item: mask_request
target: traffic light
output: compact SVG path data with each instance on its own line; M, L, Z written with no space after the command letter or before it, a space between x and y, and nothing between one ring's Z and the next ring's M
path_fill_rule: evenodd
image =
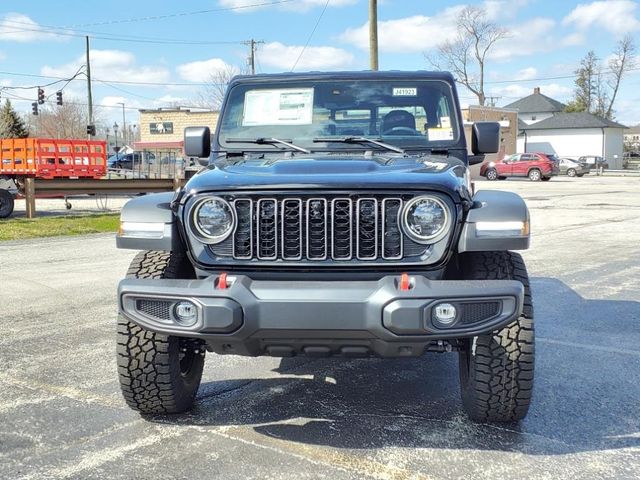
M96 129L95 125L87 125L87 127L86 131L88 135L95 136L96 134Z
M43 89L39 87L38 88L38 104L44 104L45 98L45 93Z
M62 91L58 91L57 93L56 91L56 104L60 106L64 105L63 104L63 102Z
M38 115L38 104L37 102L33 102L32 105L32 114L34 115Z

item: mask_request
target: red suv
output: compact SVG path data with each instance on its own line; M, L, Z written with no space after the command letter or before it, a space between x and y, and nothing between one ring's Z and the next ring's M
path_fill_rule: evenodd
M527 177L532 181L548 181L551 177L559 174L559 166L558 159L553 155L549 155L542 153L522 153L504 157L502 160L485 163L481 164L480 175L485 177L489 180L505 179L507 177Z

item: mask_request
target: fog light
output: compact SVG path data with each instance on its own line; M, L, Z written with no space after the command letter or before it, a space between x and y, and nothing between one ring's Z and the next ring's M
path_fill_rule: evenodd
M198 310L195 304L191 302L187 301L180 301L175 305L174 309L174 313L177 321L180 325L187 326L193 326L197 321Z
M457 311L454 305L447 303L440 303L434 307L433 311L435 320L440 324L444 326L451 326L455 322L457 315Z

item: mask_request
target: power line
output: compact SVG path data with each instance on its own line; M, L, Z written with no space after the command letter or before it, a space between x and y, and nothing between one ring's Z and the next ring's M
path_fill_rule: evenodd
M295 0L275 0L272 1L242 5L231 7L223 7L214 9L210 9L159 15L140 17L135 17L124 19L119 19L97 22L71 25L64 28L75 28L91 26L109 25L127 23L162 20L164 19L188 16L220 12L256 8L266 6L270 6L293 2Z
M152 86L196 86L219 85L211 82L150 82L128 81L121 80L99 79L94 78L93 80L116 84ZM48 75L43 75L14 72L4 71L0 71L1 75L19 76L24 77L49 79L66 81L67 77L63 77Z
M80 31L76 33L61 31L57 29L61 27L41 28L28 28L17 28L13 30L6 30L0 31L0 35L23 32L28 31L49 33L53 35L75 37L85 37L87 33L94 39L109 41L151 44L174 45L224 45L243 44L242 40L234 41L203 41L191 40L165 39L153 37L119 36L102 32ZM12 21L5 21L10 23Z
M299 54L291 70L292 71L295 69L304 52L308 46L321 20L331 0L327 0L312 30L309 35L305 44Z

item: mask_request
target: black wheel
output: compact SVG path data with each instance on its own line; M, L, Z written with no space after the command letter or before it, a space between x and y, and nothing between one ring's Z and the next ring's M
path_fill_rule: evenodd
M581 174L577 174L577 177L581 178L582 177L586 174L583 173Z
M505 176L500 176L499 175L498 180L505 180L508 178Z
M576 170L573 168L569 168L567 171L567 175L570 177L575 177L577 174Z
M536 169L531 169L528 174L528 178L532 181L540 181L542 177L540 170Z
M498 174L495 168L490 168L485 172L485 176L487 179L488 180L493 181L498 179Z
M192 407L201 379L204 363L204 347L194 340L173 336L168 336L148 331L120 316L118 321L117 344L117 361L119 378L122 392L127 403L131 408L145 414L181 413L188 410ZM186 257L159 251L146 251L138 254L133 260L127 273L127 278L194 278L193 270Z
M0 189L0 218L5 218L9 217L12 213L14 209L14 200L13 196L9 191Z
M521 316L511 324L491 334L479 336L466 341L466 346L459 352L459 363L462 401L464 409L472 420L483 422L515 422L524 418L528 411L532 394L534 374L534 328L532 300L526 268L520 255L510 252L475 252L464 254L462 260L464 279L485 280L510 279L520 281L524 286L525 291L524 308Z
M551 177L542 177L541 180L544 181L550 181L551 179Z

